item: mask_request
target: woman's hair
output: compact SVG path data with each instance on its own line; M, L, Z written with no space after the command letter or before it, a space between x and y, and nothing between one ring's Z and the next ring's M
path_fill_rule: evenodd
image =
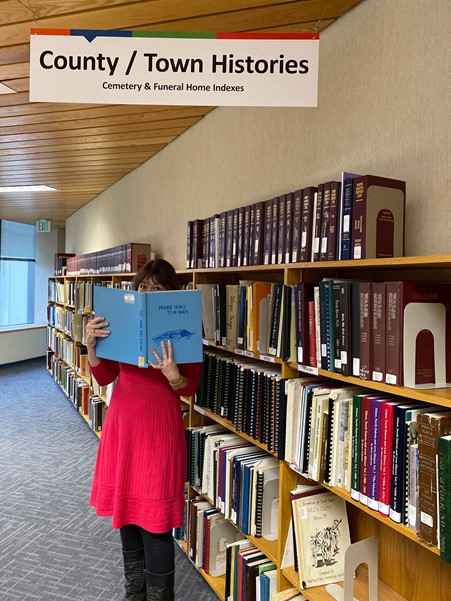
M162 286L169 290L176 290L180 288L175 270L169 262L163 259L156 259L150 261L139 270L134 277L131 283L131 289L136 291L142 282L151 278L154 283Z

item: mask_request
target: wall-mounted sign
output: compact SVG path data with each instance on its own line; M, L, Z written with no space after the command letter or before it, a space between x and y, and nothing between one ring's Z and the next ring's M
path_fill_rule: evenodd
M164 105L315 107L317 103L319 45L319 34L247 34L213 33L201 34L128 31L103 31L31 29L30 82L30 101L41 102Z
M41 220L36 221L36 231L39 232L43 233L43 232L47 233L51 231L51 220L43 219L39 219Z

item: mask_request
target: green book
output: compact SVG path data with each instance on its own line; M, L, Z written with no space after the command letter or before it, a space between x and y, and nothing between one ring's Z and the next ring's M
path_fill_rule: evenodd
M351 471L351 497L355 500L360 500L360 456L361 448L360 444L361 438L361 409L362 399L365 394L356 394L353 396L352 409L352 448Z
M438 438L438 470L439 492L439 531L440 551L441 559L446 563L451 563L451 435L447 435Z

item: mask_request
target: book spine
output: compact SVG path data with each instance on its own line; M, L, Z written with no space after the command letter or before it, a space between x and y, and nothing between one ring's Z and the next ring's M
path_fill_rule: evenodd
M272 209L272 222L271 229L272 227L271 246L271 257L270 264L277 264L278 254L278 246L279 224L279 206L280 202L279 197L273 198Z
M264 232L263 255L263 264L267 265L271 264L271 252L272 230L272 217L273 203L275 199L264 201Z
M290 261L294 263L298 262L300 260L301 238L301 229L302 207L302 202L303 190L298 190L294 192L293 207L293 236L292 241L291 256Z
M137 364L139 367L146 368L148 367L148 352L147 329L147 315L146 294L137 294L135 297L135 301L137 305L137 326L138 330L137 335L138 346L137 353Z
M286 195L285 220L285 234L284 253L284 257L283 262L290 263L292 254L293 242L294 209L294 196L291 192Z
M314 200L317 188L309 187L303 190L302 199L301 218L300 247L299 262L306 262L310 261L312 253L313 214Z
M371 307L372 317L371 323L372 333L371 341L372 345L372 381L385 382L385 361L386 347L385 343L386 321L386 286L385 282L373 282L371 291L372 299Z
M285 256L285 239L286 217L286 195L279 196L279 218L278 223L279 229L278 236L277 263L279 264L283 263Z
M369 282L361 282L359 286L360 312L359 310L360 320L359 326L360 336L360 345L359 349L360 359L360 365L359 378L365 380L370 380L372 372L372 346L371 339L372 329L371 318L372 314L371 309L371 290L372 284Z
M451 564L451 436L445 436L438 439L438 497L440 544L440 555L442 560L446 563Z
M393 439L393 427L394 405L383 403L381 410L381 448L379 468L379 498L378 509L382 516L389 517L390 502L392 475L392 461Z
M341 183L337 181L332 181L331 184L330 209L329 214L329 226L327 248L327 255L326 260L332 261L338 258L337 246L338 240L339 216L339 208L338 204L340 195Z
M351 497L356 501L360 501L360 472L361 426L362 404L362 396L357 394L353 396L352 405L352 434L351 443L352 447L351 462Z
M353 180L352 220L351 245L351 255L352 259L362 259L366 258L365 247L366 223L366 193L367 189L366 176L358 177Z
M362 401L361 416L361 438L360 445L361 443L360 454L360 490L359 501L364 505L368 505L368 475L369 453L370 419L370 401L369 397L363 397Z
M319 261L320 257L321 233L321 225L323 205L324 183L318 185L315 212L313 216L313 225L312 248L312 261Z
M386 287L386 339L385 382L390 385L401 386L403 383L402 360L402 342L403 320L403 308L402 304L403 300L402 286L403 282L387 282Z
M353 181L350 177L344 180L343 187L343 205L341 219L341 241L340 260L351 260L351 235L352 213Z
M378 512L379 506L379 473L380 451L380 419L381 403L380 399L374 398L370 400L370 429L369 452L368 475L368 507Z
M329 236L330 216L331 188L331 182L324 183L323 196L323 200L321 220L320 237L320 243L319 260L326 261L328 256L328 240Z

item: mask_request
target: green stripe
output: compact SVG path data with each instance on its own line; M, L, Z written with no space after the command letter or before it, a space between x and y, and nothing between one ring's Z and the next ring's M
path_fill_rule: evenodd
M193 38L212 39L216 39L216 33L206 32L163 32L141 31L132 31L132 37L143 37L166 38Z

